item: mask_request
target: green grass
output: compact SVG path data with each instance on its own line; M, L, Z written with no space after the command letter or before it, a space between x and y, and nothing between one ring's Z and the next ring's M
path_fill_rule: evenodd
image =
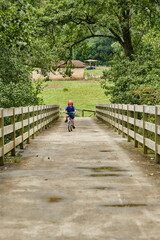
M102 89L100 83L98 82L84 81L86 82L80 81L50 81L42 83L45 86L60 86L63 88L44 88L41 95L43 97L45 105L46 104L58 104L62 106L62 107L66 107L69 99L72 99L76 108L83 109L95 110L95 105L98 103L109 103L109 99L104 93L104 89Z
M103 75L103 71L108 69L108 67L96 67L96 69L88 70L86 70L86 68L84 73L86 77L91 74L97 76L102 76Z

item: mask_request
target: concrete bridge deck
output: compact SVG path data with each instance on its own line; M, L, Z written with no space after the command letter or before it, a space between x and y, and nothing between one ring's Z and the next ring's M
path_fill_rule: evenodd
M93 118L80 118L76 120L77 128L73 133L67 133L67 127L61 119L55 125L55 126L45 131L33 140L22 153L22 162L6 170L0 172L0 240L6 240L94 240L138 240L159 239L160 229L160 205L159 201L160 197L160 191L136 164L128 153L124 152L120 144L122 138L109 129L104 125Z

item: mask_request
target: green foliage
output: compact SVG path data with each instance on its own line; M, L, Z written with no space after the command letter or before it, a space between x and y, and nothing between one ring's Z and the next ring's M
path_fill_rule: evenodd
M40 98L37 97L37 96L40 92L40 88L41 87L37 86L34 87L32 83L28 81L29 82L25 83L22 81L21 81L17 83L11 82L6 85L5 83L1 82L0 83L0 107L4 108L13 107L25 106L32 105L38 105L40 102Z
M14 158L13 162L14 160L14 163L19 163L20 161L20 159L18 158Z
M82 61L86 60L87 59L91 59L98 60L97 64L100 65L107 66L110 58L113 54L113 53L111 45L114 42L110 39L106 38L94 38L96 39L91 39L85 42L79 46L75 47L74 54L74 59L78 59Z
M68 92L69 91L68 88L63 88L64 93L65 92Z
M158 5L156 1L146 0L139 1L135 0L96 0L51 0L47 1L44 20L46 24L47 30L52 29L50 37L54 43L55 52L60 58L65 59L65 58L70 59L72 55L75 46L90 38L95 38L99 37L108 38L118 42L122 47L127 57L132 58L132 56L136 51L137 46L145 32L147 26L155 24L158 20L157 11Z
M0 107L6 108L9 107L14 107L30 105L35 105L40 103L40 99L37 97L40 92L40 88L39 84L33 85L30 80L30 76L33 69L29 66L30 64L28 60L30 56L34 54L34 50L32 44L34 38L35 30L35 21L36 17L35 14L35 10L30 2L34 3L34 1L27 0L5 1L1 0L0 3L0 67Z
M152 29L143 37L143 41L138 53L134 56L134 60L130 61L130 59L124 57L120 59L116 56L114 60L111 63L111 68L109 71L105 71L103 78L113 82L113 86L108 86L108 85L105 79L102 83L102 86L105 90L106 95L111 94L111 102L115 103L146 104L154 105L156 104L160 104L160 54L158 50L160 44L159 31L158 31Z

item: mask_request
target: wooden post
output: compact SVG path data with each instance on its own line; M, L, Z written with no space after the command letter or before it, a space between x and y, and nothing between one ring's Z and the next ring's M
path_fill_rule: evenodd
M114 129L113 124L113 111L112 104L110 104L110 120L111 128Z
M50 107L47 107L47 128L49 128L50 120L50 116L49 116L51 109L50 111Z
M118 103L118 132L119 136L121 132L120 129L120 108Z
M113 122L113 113L112 104L110 104L110 122L112 129L114 129Z
M0 159L0 166L3 166L4 164L4 120L3 113L3 109L0 109L1 114L0 121L0 127L1 131L0 144L1 151L2 153Z
M109 123L112 128L111 119L111 105L110 103L108 108L109 110Z
M115 111L116 111L115 104L113 104L113 114L114 128L115 133L116 131L116 124Z
M35 137L35 116L34 105L33 107L32 117L33 119L32 128L33 130L32 139L36 138Z
M124 109L124 105L122 103L122 137L125 138L125 135L124 130L125 124L124 117L125 113Z
M47 106L43 105L43 112L44 116L43 121L44 125L43 123L43 130L47 129L46 128L46 115L47 115L46 111L46 107Z
M107 125L109 125L108 122L108 106L106 104L105 109L106 113L105 116L105 120Z
M37 118L38 116L37 121L37 136L40 131L40 129L39 124L41 127L41 119L40 121L41 113L41 106L38 106L37 113Z
M49 107L48 112L48 127L50 127L52 116L52 108ZM50 114L51 114L51 115L50 116Z
M145 128L145 123L147 120L147 114L145 112L145 105L143 105L143 150L144 154L147 154L147 150L148 150L147 146L145 144L145 140L147 136L147 132Z
M40 106L40 132L42 132L43 124L43 117L42 119L43 115L43 106Z
M138 131L138 127L136 125L136 120L138 116L138 113L136 111L136 105L134 105L134 145L137 149L138 145L138 141L136 139L136 134Z
M84 117L84 110L82 110L82 117Z
M54 113L54 110L58 109L59 116L56 118L59 118L60 114L60 108L59 107L55 107L55 109L52 105L52 110ZM52 117L51 124L53 124L54 120L54 116L55 118L54 114L55 115L53 112Z
M155 106L155 157L156 163L160 163L160 156L158 152L158 147L160 144L160 136L158 132L158 128L160 125L160 115L158 113L158 107L160 106Z
M105 107L105 111L106 111L105 115L105 119L107 126L108 124L108 109L106 104Z
M113 131L114 129L114 121L113 112L114 108L113 110L113 104L111 104L111 124Z
M131 129L131 125L129 121L129 119L131 115L131 113L129 109L129 105L127 105L127 138L129 143L131 140L129 133L130 129Z
M115 133L118 129L117 125L118 123L118 121L116 115L118 113L117 108L117 104L113 105L115 106L115 110L114 114L115 120Z
M14 156L16 155L16 146L15 141L16 137L15 126L15 108L13 108L13 115L11 117L11 123L13 127L13 132L11 134L11 141L13 141L13 149L11 151L11 155Z
M20 145L20 149L23 149L24 147L24 138L23 133L24 135L24 130L23 117L23 106L21 109L20 119L21 125L20 134L22 141Z
M35 131L35 135L37 135L38 129L38 106L35 106L35 107L34 111L36 115L35 117L36 121L35 119L35 123L36 127L35 125L36 130ZM36 110L35 111L35 109L36 109Z
M30 142L30 109L28 106L28 111L27 116L28 122L27 129L28 133L27 144L31 143Z
M44 110L45 114L45 118L44 119L45 125L44 129L47 129L47 118L48 120L47 116L48 110L46 105L45 107L45 112Z

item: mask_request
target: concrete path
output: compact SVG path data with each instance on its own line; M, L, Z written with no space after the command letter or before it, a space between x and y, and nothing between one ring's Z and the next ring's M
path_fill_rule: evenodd
M118 239L116 240L150 240L160 239L160 191L136 164L120 145L122 138L95 119L83 118L76 119L77 128L75 132L67 133L67 127L62 120L58 121L55 126L40 134L22 153L23 159L21 163L4 171L0 172L0 239L3 240L110 240Z

